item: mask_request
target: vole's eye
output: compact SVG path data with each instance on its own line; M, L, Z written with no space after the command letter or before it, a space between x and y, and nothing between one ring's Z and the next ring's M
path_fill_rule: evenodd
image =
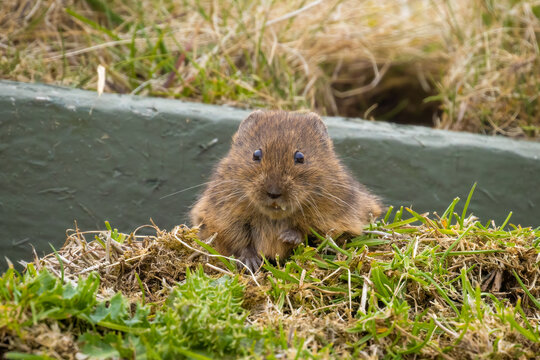
M305 157L303 153L299 151L296 151L294 155L294 157L295 163L299 164L303 164L305 159Z
M253 161L259 161L257 162L261 161L262 157L262 150L260 149L258 149L254 151L253 156Z

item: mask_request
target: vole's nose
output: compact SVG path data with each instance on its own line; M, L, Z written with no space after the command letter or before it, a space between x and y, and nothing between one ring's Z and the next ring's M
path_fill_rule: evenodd
M282 194L279 192L273 192L267 191L267 195L272 199L276 199L280 197Z
M265 189L268 197L272 199L276 199L280 197L282 194L282 189L276 182L272 181L266 183Z

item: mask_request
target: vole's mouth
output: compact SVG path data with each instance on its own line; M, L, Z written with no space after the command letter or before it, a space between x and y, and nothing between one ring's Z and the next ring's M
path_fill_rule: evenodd
M281 219L291 215L291 213L294 212L294 206L288 202L283 199L262 199L255 202L259 211L263 214L267 216L272 219Z
M287 209L287 208L284 204L280 205L276 202L274 202L268 207L274 211L286 211Z

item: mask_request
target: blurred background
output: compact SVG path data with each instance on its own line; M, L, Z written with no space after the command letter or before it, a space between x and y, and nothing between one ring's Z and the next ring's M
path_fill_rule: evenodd
M540 29L540 1L490 0L330 0L326 1L204 0L5 0L0 3L0 78L19 81L52 83L86 89L96 89L96 67L101 64L108 71L105 91L110 92L186 99L206 103L229 104L245 108L264 107L291 109L313 108L324 115L338 115L505 136L537 139L540 135L539 74L540 70L538 37Z

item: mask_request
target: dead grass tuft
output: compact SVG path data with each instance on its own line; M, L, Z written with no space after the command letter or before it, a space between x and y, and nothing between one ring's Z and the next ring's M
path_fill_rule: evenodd
M148 302L162 303L169 294L169 290L176 283L185 279L186 269L194 269L202 262L195 257L198 253L181 245L176 239L175 234L191 244L196 249L201 249L193 240L197 235L197 228L191 229L184 226L177 227L174 234L159 230L154 224L140 227L120 242L116 236L110 231L90 231L82 232L77 229L68 231L67 239L62 249L41 259L34 259L37 269L47 268L59 277L63 268L65 279L74 283L78 282L78 276L84 276L94 271L98 272L102 281L100 291L103 298L108 298L117 292L121 292L129 298L136 300L144 293ZM214 269L218 260L210 258L205 261L208 273L213 274L220 273ZM155 231L155 236L136 235L143 227L149 227ZM89 241L85 238L89 236L93 238Z

